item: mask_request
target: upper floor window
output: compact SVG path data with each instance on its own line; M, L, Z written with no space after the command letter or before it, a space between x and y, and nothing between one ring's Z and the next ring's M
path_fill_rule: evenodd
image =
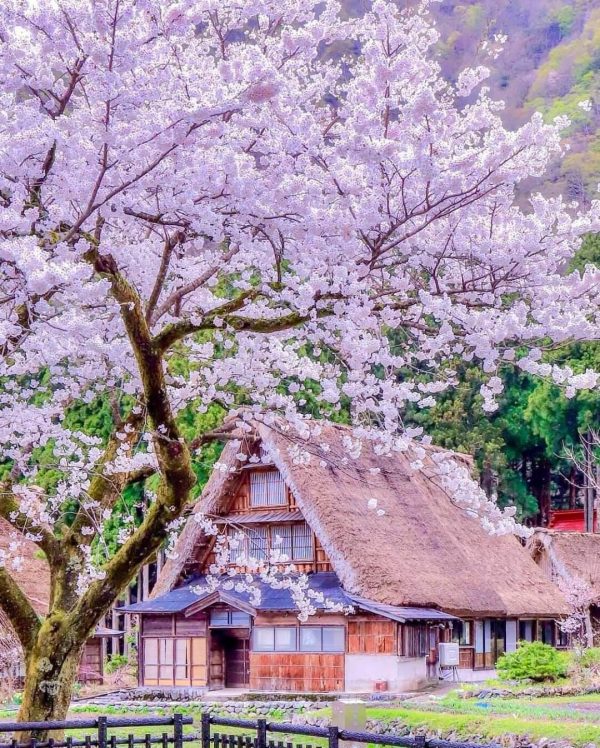
M280 506L286 504L286 495L285 484L281 475L277 470L258 470L250 472L250 507L261 507Z
M314 549L313 534L309 526L304 522L292 524L257 525L241 532L233 527L230 531L230 537L236 540L230 547L229 562L243 565L250 559L257 561L269 561L271 551L277 551L289 562L313 561L314 555Z

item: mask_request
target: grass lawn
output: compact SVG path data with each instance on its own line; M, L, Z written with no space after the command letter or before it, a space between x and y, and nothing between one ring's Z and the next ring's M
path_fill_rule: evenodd
M407 702L367 707L367 718L384 722L398 721L412 729L424 728L430 731L439 731L444 737L453 732L454 739L474 739L496 741L504 734L511 733L537 740L542 738L567 741L577 747L590 743L600 744L600 693L582 696L476 700L458 698L455 691L441 698L419 698L415 703ZM182 704L175 708L161 708L143 704L135 709L104 706L93 708L81 703L74 706L69 715L70 719L96 718L99 714L139 717L147 715L168 716L177 711L194 719L194 725L185 727L186 734L199 733L201 707ZM140 738L148 732L157 737L164 731L170 733L173 729L159 727L118 728L109 732L123 738L131 733ZM327 741L305 737L272 735L275 740L293 740L294 744L319 748ZM222 734L253 735L251 731L218 727L214 729ZM13 720L16 712L0 709L0 722ZM268 717L272 721L286 721L281 713L274 712ZM330 716L331 708L312 713L319 716ZM70 732L75 737L81 737L92 730Z

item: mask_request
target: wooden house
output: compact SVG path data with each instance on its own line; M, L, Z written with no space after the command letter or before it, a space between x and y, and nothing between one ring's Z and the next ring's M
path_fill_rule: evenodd
M528 539L527 547L532 557L547 577L563 590L573 591L576 596L573 600L577 605L581 604L581 611L583 618L581 632L573 632L576 637L580 637L586 645L600 646L600 535L595 533L550 530L540 528Z
M50 570L42 552L33 541L20 539L21 545L20 551L23 561L19 568L11 572L16 583L27 597L35 610L42 617L47 615L50 597ZM104 676L104 641L109 637L120 636L121 632L98 626L94 634L86 642L80 663L78 680L83 683L102 684ZM0 663L0 678L9 676L11 681L23 679L24 668L20 646L17 645L18 655L11 663ZM7 552L14 532L9 523L0 517L0 550ZM0 622L0 640L16 642L16 637L6 616L2 615ZM10 672L3 673L2 667L10 667Z
M414 472L405 456L381 457L366 445L358 457L351 457L345 447L350 434L346 427L322 422L319 437L307 442L279 427L256 423L252 434L227 445L177 543L174 557L167 561L157 581L152 599L127 609L140 616L140 685L148 687L244 687L262 691L363 692L383 687L396 691L411 689L439 675L440 642L458 643L462 679L488 678L500 653L516 648L517 640L537 635L555 637L555 618L566 611L565 601L515 537L491 537L478 521L456 506L434 480L432 458L426 457L423 472ZM344 611L332 612L323 601L316 603L317 613L302 623L289 591L258 582L260 600L238 586L248 556L264 560L273 544L305 575L318 596L344 606ZM230 560L232 578L214 590L207 588L206 575L215 559L215 537L206 535L194 515L208 515L220 524L222 532L244 537Z

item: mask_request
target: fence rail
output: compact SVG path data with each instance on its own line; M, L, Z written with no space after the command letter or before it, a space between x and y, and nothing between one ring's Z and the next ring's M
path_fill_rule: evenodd
M110 717L102 716L92 719L39 722L0 722L0 748L114 748L121 746L150 748L156 744L164 748L183 748L184 743L197 742L200 748L320 748L324 739L328 748L340 748L340 742L376 746L398 746L402 748L498 748L497 744L480 744L432 739L427 739L423 736L398 736L346 730L333 726L327 728L313 726L270 722L265 719L251 720L231 719L204 713L201 718L200 733L184 734L184 725L193 725L193 718L177 714L172 717ZM44 741L33 739L22 744L16 736L6 743L2 741L2 735L37 731L73 731L96 730L94 735L88 734L76 738L68 736L61 740L50 738ZM109 735L110 730L126 728L147 728L172 726L172 732L163 732L159 735L146 734L142 736L135 736L132 732L125 736ZM214 728L232 728L236 730L252 731L256 735L228 734ZM316 746L290 739L295 736L319 739ZM286 740L270 738L270 733L279 736L286 736Z
M404 748L498 748L497 744L488 744L484 747L480 744L448 741L440 739L427 739L423 736L396 736L345 730L332 726L327 728L314 726L269 722L263 718L255 721L231 719L202 714L202 748L294 748L294 742L269 740L269 732L291 736L313 737L327 740L328 748L338 748L341 741L368 745L397 746ZM250 745L239 735L229 735L214 731L212 726L248 729L256 731L256 737ZM315 748L312 746L304 744L295 748Z
M173 717L110 717L102 716L92 719L52 721L14 722L0 722L0 748L64 748L74 748L81 745L87 748L115 748L120 745L126 745L132 748L137 745L143 745L148 748L153 745L160 744L162 748L183 748L183 743L193 741L193 736L183 734L183 725L193 725L193 719L176 713ZM35 738L22 744L15 736L10 742L1 742L2 735L13 733L82 730L96 729L95 735L88 734L79 739L68 736L63 740L48 739L42 741ZM158 727L172 726L172 734L164 732L159 736L152 736L149 732L142 737L135 737L132 733L124 737L109 734L110 729L123 728Z

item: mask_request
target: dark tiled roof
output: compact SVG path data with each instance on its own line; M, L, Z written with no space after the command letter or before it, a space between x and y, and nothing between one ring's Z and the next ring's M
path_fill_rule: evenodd
M332 572L309 574L309 588L316 593L322 593L326 601L369 611L400 622L411 620L450 620L454 617L435 609L400 607L380 604L348 595L343 589L336 574ZM145 613L168 614L181 612L213 593L209 590L204 593L196 591L204 587L206 577L197 577L186 584L154 599L119 609L133 613ZM253 604L249 593L245 591L222 590L228 601L233 605L237 601L258 611L294 611L298 609L288 589L277 589L256 579L253 584L262 592L259 604ZM322 603L315 601L315 607L321 610L325 609Z
M401 622L416 620L446 620L444 621L456 620L456 617L442 611L430 608L424 608L400 606L395 606L378 603L354 596L349 596L351 601L354 606L373 613Z

